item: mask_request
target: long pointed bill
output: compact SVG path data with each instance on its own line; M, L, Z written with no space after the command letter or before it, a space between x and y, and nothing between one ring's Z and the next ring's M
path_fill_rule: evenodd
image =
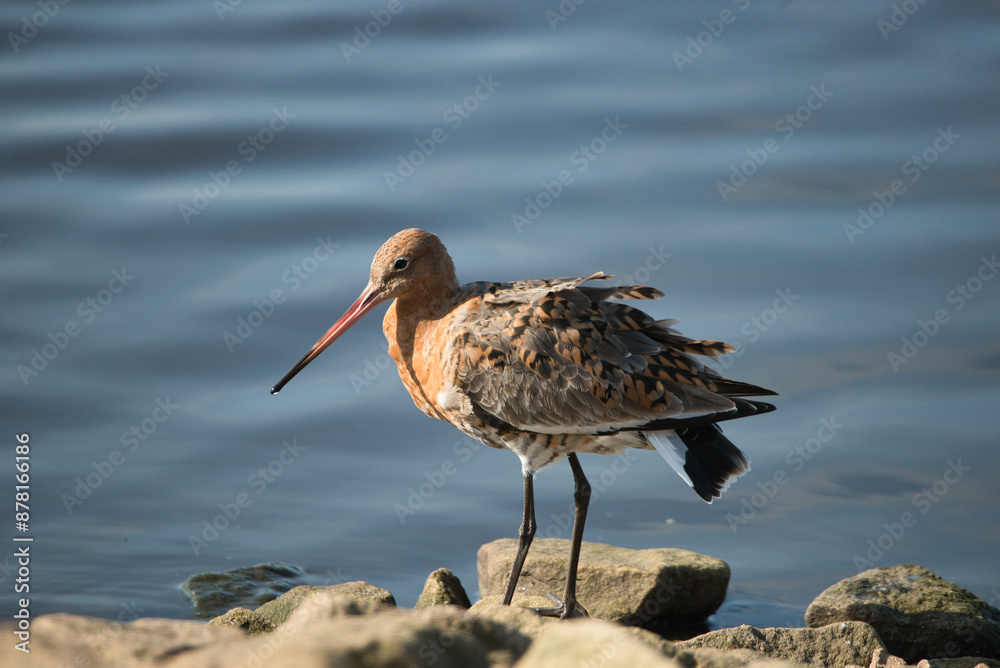
M270 391L272 395L278 393L284 386L290 380L346 331L366 314L376 306L384 301L377 290L369 284L358 299L351 306L348 310L278 382Z

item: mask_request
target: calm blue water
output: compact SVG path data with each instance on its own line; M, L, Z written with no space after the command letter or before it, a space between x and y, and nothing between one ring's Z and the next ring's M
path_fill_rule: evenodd
M730 597L715 624L799 625L805 605L826 586L865 567L917 562L987 598L1000 603L997 519L1000 267L997 6L980 2L858 2L568 3L517 2L488 7L441 1L363 2L68 2L49 18L36 2L4 2L0 51L0 274L4 296L0 390L2 407L4 534L17 534L11 514L15 433L31 433L32 612L191 617L179 584L191 574L275 560L301 566L315 583L367 579L412 606L428 572L449 566L476 597L475 554L480 543L517 534L522 494L517 458L476 445L416 410L384 355L378 310L273 398L267 391L360 292L373 252L394 232L413 225L433 230L448 244L463 281L578 276L601 270L664 289L667 299L647 305L655 316L681 318L685 334L742 344L723 371L781 392L778 413L727 426L726 433L752 457L754 470L711 507L701 502L654 452L635 453L625 468L597 455L581 458L596 490L586 538L637 548L677 546L718 556L734 569ZM541 476L536 486L541 535L567 536L560 519L571 502L571 471L563 466ZM13 592L12 548L0 558L3 599Z

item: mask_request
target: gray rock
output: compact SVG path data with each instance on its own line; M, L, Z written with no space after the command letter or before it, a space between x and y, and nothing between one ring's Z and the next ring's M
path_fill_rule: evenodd
M748 650L725 652L704 648L683 649L645 630L592 619L562 622L540 617L522 608L486 604L478 614L452 606L438 606L419 611L401 610L372 601L358 601L320 591L304 598L283 624L272 632L249 636L233 627L186 621L143 619L127 624L70 615L46 615L33 621L31 655L15 651L11 643L0 644L0 666L14 668L40 666L98 666L110 668L231 668L235 666L267 666L271 668L371 668L417 666L441 668L527 668L568 665L641 668L792 668L792 664L768 660ZM232 620L246 619L254 614L245 610L229 615ZM0 633L10 633L10 623L0 625ZM974 668L970 666L921 667L925 668Z
M154 666L177 665L170 662L187 653L244 640L248 637L237 629L186 620L141 619L125 624L113 621L69 614L60 613L40 616L31 622L30 655L14 650L12 641L0 643L0 664L6 668L49 666L92 666L122 668L150 668ZM12 638L9 625L3 625L0 631L5 638Z
M729 567L720 560L685 550L669 548L634 550L584 541L581 551L577 591L579 602L595 617L653 630L662 630L665 626L702 621L714 612L724 600L730 574ZM518 592L534 595L552 594L562 596L570 546L567 540L542 538L533 542L519 581ZM518 543L512 539L501 539L482 546L478 553L478 571L481 596L502 595Z
M374 600L358 600L326 591L318 591L304 597L300 600L280 627L286 634L294 633L302 626L318 624L328 621L336 621L343 617L373 616L379 613L396 610L396 608Z
M684 650L646 630L623 626L598 619L576 619L544 626L524 656L514 668L549 668L553 666L600 666L604 668L795 668L795 664L770 659L747 650L724 653L714 649L698 649Z
M900 656L910 664L925 659L968 657L1000 658L1000 612L965 590L916 565L899 565L891 568L872 569L841 581L821 593L809 606L806 613L806 623L813 627L840 621L854 620L867 622L875 628L891 654Z
M562 622L538 616L518 606L548 606L545 598L516 594L513 606L499 606L500 596L488 596L467 611L453 605L436 605L415 611L395 609L392 594L362 581L327 587L299 587L253 611L238 607L208 623L144 618L128 624L64 614L45 615L32 621L31 655L16 651L11 643L0 645L0 666L87 665L129 668L191 668L263 665L275 668L372 668L384 666L433 665L437 668L530 668L567 665L643 668L768 668L821 667L916 668L1000 668L1000 660L970 656L916 661L889 654L875 629L860 621L837 622L815 629L758 629L748 626L711 632L684 642L672 643L642 628L622 626L594 618ZM914 635L932 636L962 613L962 626L952 626L953 633L974 628L973 637L988 633L968 621L990 622L993 610L967 592L914 565L867 572L866 584L853 587L853 602L875 600L909 624L914 616L932 626L915 627ZM641 572L646 564L657 584L667 551L625 551L592 549L590 582L608 582L618 566ZM428 578L441 593L427 597L432 601L446 597L450 573L442 569ZM631 597L629 578L642 579L626 570L613 596ZM819 598L806 616L814 622L825 611ZM12 624L0 624L0 634L11 632ZM942 617L919 617L929 610ZM658 562L649 555L659 552Z
M842 668L847 664L867 665L873 652L885 649L878 635L870 625L859 622L844 622L816 629L808 628L768 628L760 629L746 625L734 628L714 631L673 645L678 650L695 650L701 648L712 648L728 652L732 650L750 650L769 658L799 663Z
M664 653L674 658L685 668L800 668L807 665L766 657L768 656L746 649L737 649L725 651L712 648L667 649ZM829 666L829 668L844 668L840 666Z
M555 618L541 616L525 608L551 606L552 601L544 597L519 595L515 596L510 606L502 605L502 596L489 596L478 601L470 608L469 613L488 618L514 629L528 638L537 638L543 627L557 621Z
M274 624L264 617L255 611L244 608L235 608L222 615L214 618L208 622L209 625L224 626L241 629L249 635L255 635L272 631L276 628Z
M268 620L275 626L280 626L298 606L311 597L321 594L328 594L338 597L349 599L365 606L357 608L356 611L345 610L346 614L363 614L374 611L381 606L395 607L395 600L390 592L362 581L357 581L322 587L318 586L302 586L294 588L281 596L257 608L255 612Z
M1000 661L975 657L964 657L952 659L937 659L932 662L924 659L912 666L908 665L904 659L891 655L885 650L875 650L868 668L995 668L1000 665ZM861 666L848 664L845 668L865 668Z
M419 611L402 610L386 607L367 615L330 615L338 609L344 599L320 593L305 600L274 633L247 639L242 642L207 647L191 654L171 668L227 668L246 665L265 665L269 668L318 668L322 667L355 668L430 666L437 668L510 668L528 647L530 640L500 623L468 613L454 606L440 606Z
M429 575L415 605L415 609L420 609L442 605L455 605L468 609L472 605L458 577L446 568L440 568Z
M284 623L271 633L249 636L234 628L200 622L153 619L141 619L128 624L66 614L46 615L33 620L30 655L15 650L12 643L0 643L0 665L11 668L43 666L99 666L103 668L232 668L236 666L267 666L271 668L359 668L421 666L440 668L510 668L525 653L531 640L504 624L446 605L415 612L362 601L353 601L321 592L305 598ZM374 605L378 610L365 615L344 613L346 604L359 609ZM10 636L11 624L2 624L0 632Z
M685 668L677 660L670 658L639 639L622 626L596 619L575 619L564 622L546 625L515 668L551 668L555 666L601 666L605 668Z
M503 596L497 594L485 596L475 603L470 610L477 613L494 608L502 609L507 607L519 609L523 609L541 607L553 607L554 603L549 597L538 594L530 594L518 593L514 595L511 606L503 606L502 602ZM542 617L542 619L555 619L550 617Z
M949 658L935 659L927 662L930 668L1000 668L1000 660L977 657L961 657L957 658Z

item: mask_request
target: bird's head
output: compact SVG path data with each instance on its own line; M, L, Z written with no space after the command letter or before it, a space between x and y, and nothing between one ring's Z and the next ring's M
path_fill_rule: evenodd
M457 287L453 263L444 245L436 235L417 228L411 228L398 233L385 242L376 254L371 265L369 283L365 291L373 290L384 300L403 298L429 299L440 291L453 292Z
M439 304L451 298L457 289L453 262L443 244L436 235L417 228L411 228L397 233L382 245L373 260L368 284L354 303L272 389L270 394L274 394L362 317L382 302L393 299L400 299L423 305Z

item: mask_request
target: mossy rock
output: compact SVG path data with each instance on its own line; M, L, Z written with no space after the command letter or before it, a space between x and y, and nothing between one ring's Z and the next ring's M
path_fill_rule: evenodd
M635 550L597 543L584 542L581 549L577 589L578 602L594 617L661 632L671 626L700 622L716 611L724 600L730 576L730 568L722 560L681 549L667 548ZM563 594L571 541L545 538L533 541L518 584L517 593L529 595ZM503 594L516 551L517 540L501 539L482 546L478 552L479 591L483 598Z
M848 664L867 666L874 651L886 649L875 630L867 624L859 622L844 622L817 628L757 628L746 625L709 632L686 641L674 643L674 648L679 651L711 648L728 652L735 650L750 650L769 658L803 664L843 667Z
M209 625L224 626L241 629L249 635L256 635L273 631L276 627L272 622L255 611L244 608L235 608L222 615L214 618L208 622Z
M362 581L351 582L328 586L302 586L294 588L281 596L257 608L255 612L269 621L276 627L285 622L294 610L311 597L319 595L331 595L361 603L371 604L371 611L381 606L388 606L395 607L395 600L390 592Z
M808 607L805 618L808 626L817 627L840 621L863 621L875 628L890 653L913 663L923 659L955 658L968 656L1000 659L1000 612L964 589L917 565L900 565L890 568L871 569L841 581L821 593Z

